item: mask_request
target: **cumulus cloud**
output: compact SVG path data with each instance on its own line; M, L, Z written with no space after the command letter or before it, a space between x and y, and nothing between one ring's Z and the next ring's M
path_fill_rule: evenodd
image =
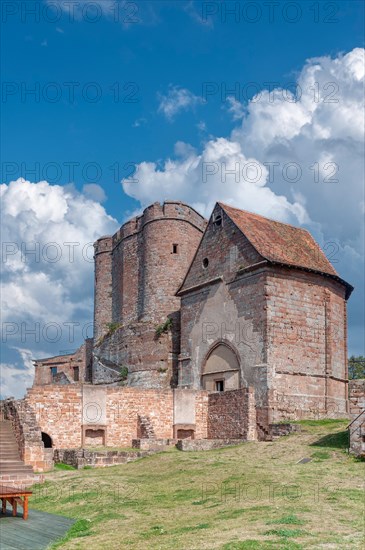
M193 94L192 92L187 89L176 86L170 86L167 95L158 94L160 103L157 111L161 113L171 122L179 112L191 110L204 102L202 98Z
M352 226L353 212L359 222L364 203L362 194L363 166L362 162L364 117L363 113L364 49L357 48L347 54L335 58L323 57L308 60L297 78L297 91L278 89L261 91L243 108L235 98L229 99L229 108L236 119L242 118L241 124L233 130L231 136L210 139L199 154L185 143L183 156L180 143L175 149L176 158L168 158L161 164L145 161L140 163L134 178L138 180L137 184L128 178L123 180L124 190L144 206L155 200L177 197L195 205L202 204L201 209L205 214L217 199L284 220L295 218L299 223L320 223L327 236L345 239L345 244L360 245L358 232L354 233ZM179 89L172 88L168 97L177 97L170 105L167 97L163 105L167 116L173 116L179 104ZM348 220L338 220L339 203L343 214Z
M180 145L175 151L175 157L167 159L162 163L142 161L133 177L139 182L134 184L127 178L122 181L125 192L139 201L143 207L156 200L178 198L191 204L203 214L208 215L214 203L218 200L277 219L305 226L310 229L321 245L335 248L331 258L339 272L357 287L358 298L349 303L352 313L349 320L354 324L362 322L363 219L364 205L363 183L364 179L364 49L357 48L334 58L327 56L308 59L298 76L296 89L283 89L263 90L244 106L235 97L229 100L228 109L235 120L242 120L229 137L215 137L208 140L201 152L196 152L184 144L182 156Z
M32 183L23 179L19 179L8 184L0 185L2 228L2 302L3 320L21 322L27 318L46 321L53 320L71 320L76 312L81 310L90 314L92 307L92 303L93 241L101 235L115 231L118 223L107 214L100 204L75 191L71 186L66 187L51 185L46 182Z
M18 360L13 363L0 363L0 400L9 397L21 398L24 394L24 389L32 387L34 376L34 368L33 359L42 356L42 352L37 351L33 352L31 350L23 348L15 348L18 357L23 361L20 365Z
M243 118L245 113L244 108L244 106L236 98L232 96L228 96L227 98L227 102L228 106L227 108L228 112L232 115L233 120L239 120Z
M167 160L160 170L155 163L142 162L138 167L137 179L138 184L126 178L123 183L124 191L128 194L141 202L142 206L147 206L151 201L178 198L189 203L205 215L209 215L217 199L233 205L240 205L245 204L246 209L259 211L264 215L270 215L288 221L300 220L305 222L306 218L305 209L297 202L290 203L283 195L278 196L265 184L268 174L267 168L252 158L245 157L239 143L222 138L218 138L207 143L202 154L197 154L186 146L183 150L180 144L179 151L185 153L182 157L176 160Z
M78 192L71 186L62 187L45 182L33 183L22 179L0 186L2 230L2 275L1 298L2 322L2 341L9 346L29 349L37 358L40 348L48 355L57 354L60 349L75 349L85 336L91 336L92 330L90 324L93 312L93 243L100 235L113 233L119 225L99 203ZM15 368L14 377L19 374ZM5 365L5 372L10 372Z
M85 195L95 201L100 203L104 202L107 198L103 188L100 185L96 184L84 184L82 190Z

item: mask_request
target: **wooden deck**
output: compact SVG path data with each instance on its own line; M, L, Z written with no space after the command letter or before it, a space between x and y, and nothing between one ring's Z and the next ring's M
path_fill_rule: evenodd
M24 521L22 517L22 511L19 511L16 517L12 517L12 509L8 507L5 515L0 516L0 550L42 550L47 548L50 544L63 537L75 522L75 520L31 509L29 511L28 521Z

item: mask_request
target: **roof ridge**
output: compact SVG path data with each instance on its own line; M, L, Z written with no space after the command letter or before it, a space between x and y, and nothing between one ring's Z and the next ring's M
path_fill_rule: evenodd
M303 231L307 233L313 238L310 232L310 231L305 228L296 226L292 224L272 219L257 213L247 210L235 207L225 203L218 201L217 204L218 204L224 208L227 207L240 212L246 213L250 215L255 216L259 218L262 218L271 222L281 224L279 225L284 225L288 226L297 230Z

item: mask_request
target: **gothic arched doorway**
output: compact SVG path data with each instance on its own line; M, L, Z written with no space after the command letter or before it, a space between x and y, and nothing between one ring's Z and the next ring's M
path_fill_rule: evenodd
M202 370L202 388L211 391L224 391L238 389L240 386L240 366L238 354L228 345L224 343L218 343L209 352L204 362Z

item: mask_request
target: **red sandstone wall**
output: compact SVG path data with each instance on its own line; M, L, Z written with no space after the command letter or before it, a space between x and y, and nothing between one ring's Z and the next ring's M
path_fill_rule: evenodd
M319 275L277 268L268 273L266 286L268 325L268 341L267 362L273 370L273 388L275 392L275 402L271 404L275 410L273 422L284 418L318 417L325 416L341 417L346 416L347 367L346 352L346 326L344 290L340 284Z
M105 393L105 411L103 411L101 425L106 426L106 446L130 446L133 438L137 438L137 431L138 415L148 417L157 438L172 438L173 412L173 393L170 389L166 391L156 390L142 390L113 386L98 386L96 391ZM38 424L42 430L52 437L54 448L76 448L82 445L82 434L83 414L87 409L91 415L94 403L101 403L98 397L93 398L93 386L87 386L87 401L82 386L62 386L50 385L34 388L28 392L27 401L35 412Z
M82 396L82 386L78 385L59 386L57 385L46 385L30 389L25 399L33 409L36 415L37 422L41 430L51 436L54 448L64 448L79 447L81 443Z
M266 321L264 284L265 276L263 272L258 271L254 273L249 270L250 266L260 261L260 256L228 217L223 212L223 225L216 229L210 223L202 240L191 267L181 290L181 350L179 372L179 385L200 389L202 368L209 350L220 340L229 344L241 358L241 380L244 384L253 385L255 376L251 368L265 361ZM208 258L209 264L207 268L202 267L204 258Z
M109 387L107 390L107 423L108 427L107 438L107 444L116 446L121 445L131 445L131 440L137 438L137 421L138 415L148 418L153 428L156 438L173 438L172 426L173 420L173 392L170 390L165 391L153 390L147 390L143 391L133 388L127 388Z
M251 402L253 398L253 389L245 388L237 390L210 394L208 400L208 438L215 439L222 439L226 438L239 439L253 439L256 428L256 419L255 410Z
M208 395L209 395L207 391L201 391L196 393L195 400L195 426L196 424L195 433L195 439L204 439L208 438Z
M206 221L190 207L179 202L167 201L163 205L156 203L147 208L142 215L124 224L113 238L112 267L112 298L113 322L120 325L115 334L105 340L96 350L97 355L125 367L129 369L128 384L132 386L157 387L169 387L176 384L177 358L180 347L180 300L175 294L185 275L200 240ZM169 316L173 321L173 327L169 334L163 334L160 338L156 338L156 326L165 322ZM173 244L178 246L177 253L173 253Z
M80 383L89 380L91 375L91 356L92 340L88 338L81 347L72 354L52 357L35 361L35 373L33 387L41 385L52 384L53 380L51 372L51 367L57 367L57 374L65 373L70 381L74 382L74 367L79 367L79 379Z
M94 338L97 340L108 331L108 324L112 322L112 263L111 259L112 241L112 237L108 236L99 238L94 244L94 264L95 268L94 291Z

